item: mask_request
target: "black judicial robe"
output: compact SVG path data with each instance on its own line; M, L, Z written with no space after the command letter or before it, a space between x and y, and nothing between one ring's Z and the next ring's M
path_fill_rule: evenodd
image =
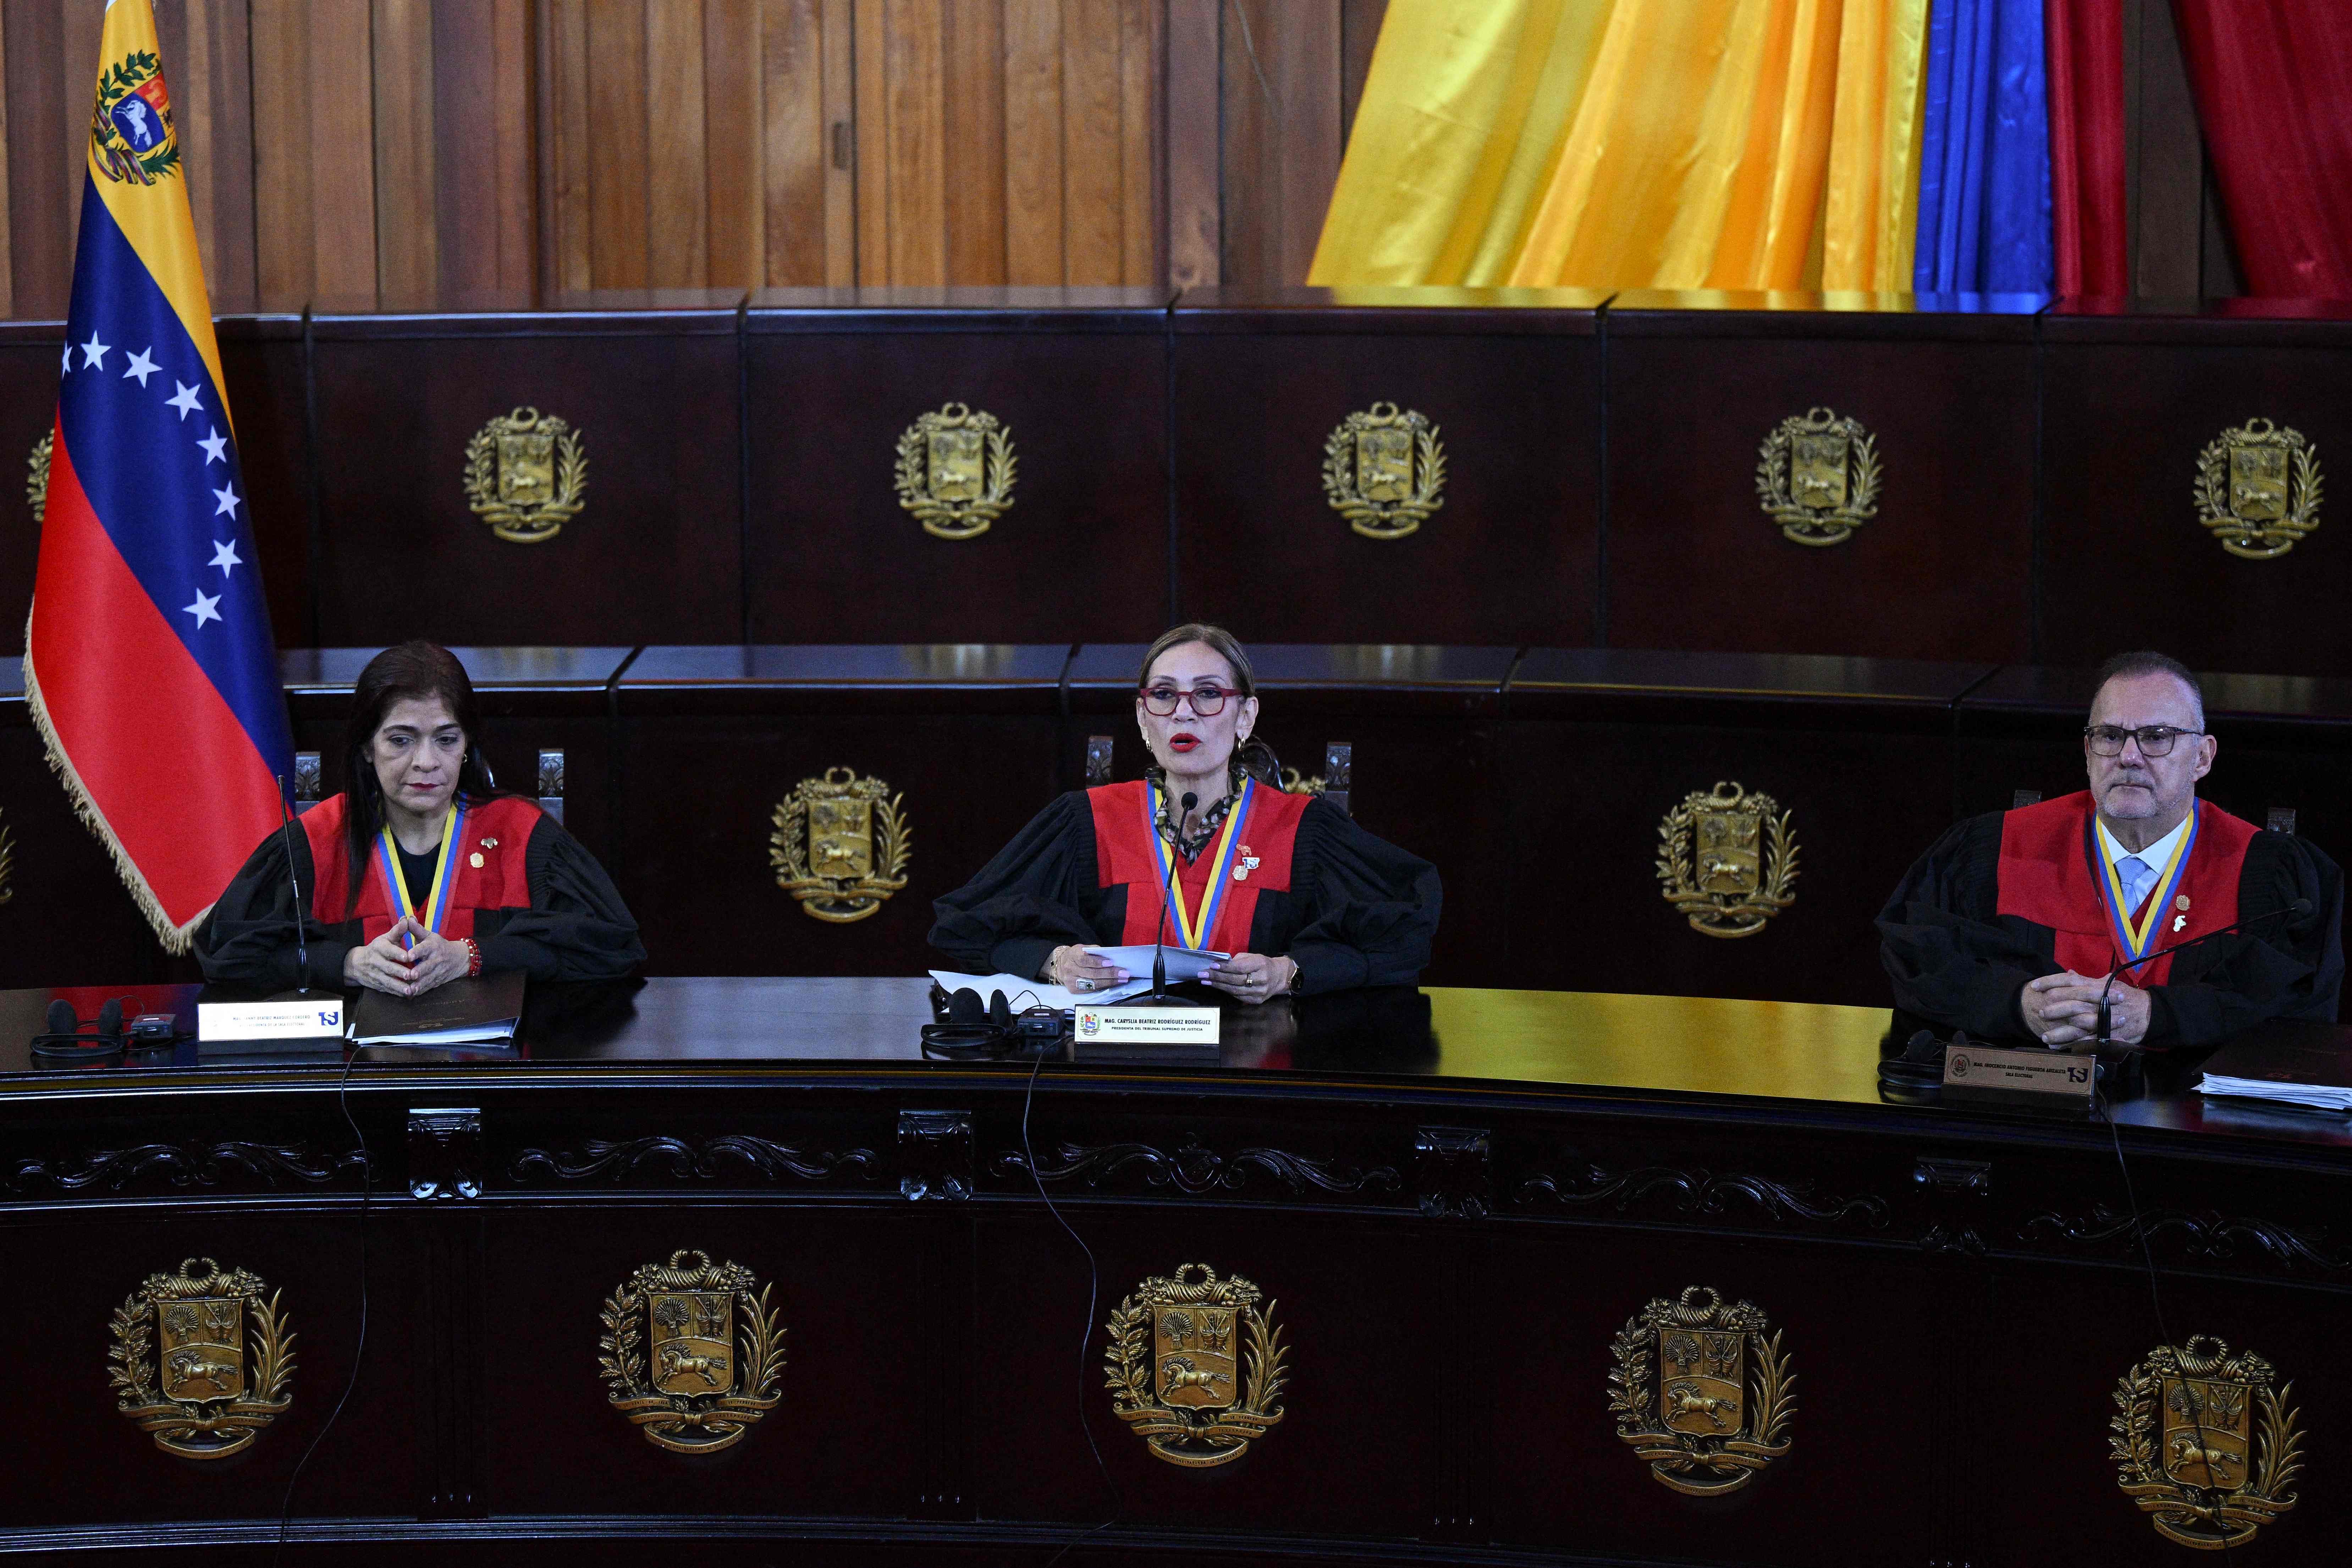
M451 914L439 927L446 936L472 936L482 952L484 971L519 970L542 982L623 978L646 958L636 924L601 865L562 826L527 799L499 797L470 806L466 843L454 848L468 857L455 870ZM196 932L195 949L207 980L277 990L296 985L298 960L287 852L290 839L305 910L310 984L341 989L347 952L389 927L395 909L378 858L363 870L355 918L342 920L350 881L341 838L341 795L315 807L291 834L271 833L257 847Z
M1954 826L1913 866L1878 918L1883 960L1900 1011L1982 1038L2032 1039L2018 1006L2026 982L2069 968L2058 956L2062 945L2075 958L2074 972L2104 973L2116 959L2113 942L2103 938L2111 914L2093 892L2101 873L2087 831L2089 795L2082 793L2013 812L1985 814ZM2302 838L2253 828L2200 801L2201 834L2237 860L2235 881L2197 900L2198 913L2231 896L2234 920L2261 916L2307 898L2312 913L2281 916L2249 932L2229 934L2120 977L2147 988L2152 1005L2145 1044L2158 1047L2207 1047L2268 1017L2336 1020L2344 969L2340 940L2342 874L2328 856ZM2030 868L2042 887L2026 897L2046 900L2060 886L2077 890L2081 910L2046 910L2048 921L2025 917L2019 887L2003 887L2004 841L2011 882L2022 882ZM2197 935L2193 923L2176 933L2160 921L2158 948ZM2095 969L2083 966L2094 932L2103 936Z
M1129 932L1150 929L1159 906L1156 875L1140 869L1150 864L1139 784L1129 783L1065 795L1048 805L962 889L937 900L929 942L960 972L1036 975L1055 947L1074 943L1111 946L1136 940ZM1285 876L1275 879L1271 843L1247 926L1247 952L1290 957L1300 968L1300 992L1314 994L1363 986L1415 984L1428 961L1443 899L1435 867L1369 834L1339 809L1314 797L1297 812ZM1128 817L1130 796L1136 805L1134 837L1144 849L1110 836Z

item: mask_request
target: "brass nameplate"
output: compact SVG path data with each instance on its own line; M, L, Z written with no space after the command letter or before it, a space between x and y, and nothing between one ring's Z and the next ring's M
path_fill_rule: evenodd
M1945 1089L2000 1094L2023 1093L2048 1096L2088 1103L2095 1090L2095 1058L2089 1055L2043 1049L2005 1049L1971 1046L1948 1049L1943 1081Z

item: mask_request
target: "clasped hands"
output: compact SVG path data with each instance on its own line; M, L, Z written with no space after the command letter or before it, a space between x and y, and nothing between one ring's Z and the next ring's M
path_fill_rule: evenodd
M1242 1002L1258 1004L1287 991L1297 973L1296 962L1284 955L1265 955L1244 952L1234 954L1203 973L1202 979L1209 985ZM1055 984L1078 993L1106 989L1129 978L1124 968L1076 943L1055 949L1050 958L1045 976Z
M2111 1005L2109 1038L2116 1043L2137 1046L2144 1039L2150 1023L2151 1003L2148 992L2118 979L2109 987L2105 976L2086 976L2067 971L2030 980L2020 994L2020 1009L2030 1030L2047 1046L2061 1046L2096 1037L2097 1003L2104 989Z
M345 982L394 996L414 997L467 973L472 959L467 944L438 935L412 917L404 916L378 939L348 951L342 968ZM404 946L404 937L413 942L414 946Z

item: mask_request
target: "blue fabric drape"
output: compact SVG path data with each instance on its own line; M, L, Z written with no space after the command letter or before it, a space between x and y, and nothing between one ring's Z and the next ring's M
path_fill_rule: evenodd
M1929 26L1914 286L1918 292L1974 291L2046 294L2053 285L2052 195L2044 54L2043 0L1933 0Z

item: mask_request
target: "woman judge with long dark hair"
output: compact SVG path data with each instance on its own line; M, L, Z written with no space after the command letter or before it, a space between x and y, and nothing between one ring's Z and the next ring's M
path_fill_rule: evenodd
M1206 983L1244 1003L1370 985L1413 984L1428 961L1442 900L1434 867L1375 837L1327 801L1281 791L1274 752L1254 735L1260 707L1247 655L1227 631L1194 623L1165 632L1145 655L1135 701L1136 720L1155 762L1143 780L1098 787L1057 798L962 889L937 901L930 943L965 972L1034 975L1083 993L1118 983L1126 973L1087 947L1153 943L1164 927L1167 944L1232 954L1207 973Z
M546 981L620 978L646 957L635 922L601 866L533 801L498 793L478 751L478 707L464 666L444 647L416 640L379 653L360 674L343 743L347 792L319 803L290 832L272 832L252 854L196 935L197 951L206 979L277 989L299 984L416 996L460 976L512 969ZM292 882L299 880L310 972L299 976Z

